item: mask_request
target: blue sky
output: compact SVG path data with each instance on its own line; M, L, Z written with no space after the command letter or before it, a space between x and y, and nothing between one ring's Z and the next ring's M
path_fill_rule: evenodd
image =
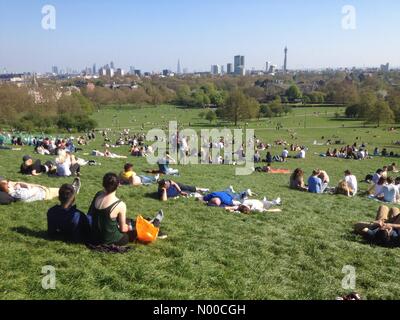
M117 66L126 69L131 65L143 70L156 71L168 68L175 70L179 57L182 65L192 71L209 70L212 64L225 64L233 61L233 56L239 54L246 55L246 68L262 69L267 61L283 66L283 49L287 44L289 51L289 68L315 68L349 66L376 66L388 62L394 66L400 66L400 1L396 0L234 0L96 0L0 0L0 70L4 68L12 72L29 71L43 72L51 70L52 65L82 69L95 63L99 66L114 61ZM56 30L45 30L41 28L42 8L46 3L56 7ZM356 9L356 30L342 30L343 5L353 5Z

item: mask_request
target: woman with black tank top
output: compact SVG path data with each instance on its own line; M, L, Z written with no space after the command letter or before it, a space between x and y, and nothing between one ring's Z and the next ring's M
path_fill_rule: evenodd
M127 208L124 202L117 198L116 194L119 184L119 177L114 173L107 173L103 178L103 183L104 191L101 191L96 194L91 204L88 215L92 216L92 242L95 244L101 244L123 246L134 240L136 236L135 225L135 221L126 218L126 214ZM150 221L154 226L159 227L164 215L161 209L153 220ZM162 239L167 237L167 235L159 231L157 239Z
M126 204L116 197L116 191L119 185L119 180L116 174L112 173L107 173L103 178L103 183L104 191L98 192L95 196L89 210L89 215L91 215L93 220L92 229L92 241L97 244L117 245L122 246L128 244L130 227L127 223L126 212Z

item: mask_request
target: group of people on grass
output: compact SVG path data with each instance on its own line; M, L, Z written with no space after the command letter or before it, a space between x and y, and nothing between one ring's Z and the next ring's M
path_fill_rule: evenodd
M368 175L366 178L366 182L369 182L371 185L367 192L370 198L374 198L381 201L389 203L400 203L400 177L393 178L388 174L394 173L398 173L395 162L390 165L380 168L372 175Z
M333 188L329 187L330 178L326 171L319 169L314 170L308 179L306 185L304 177L306 173L300 168L296 168L290 177L289 182L289 186L291 189L313 193L321 194L325 192L333 194L341 194L346 196L351 197L356 195L358 191L358 182L356 177L352 174L350 170L346 170L344 173L344 177L337 186Z

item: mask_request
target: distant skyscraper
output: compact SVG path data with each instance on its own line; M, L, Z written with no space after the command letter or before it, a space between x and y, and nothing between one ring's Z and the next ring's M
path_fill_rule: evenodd
M181 73L181 68L180 59L178 59L177 68L177 74L180 75Z
M389 64L389 63L385 64L386 65L382 64L380 67L380 68L382 72L388 72L390 71Z
M119 67L116 71L115 75L121 77L123 77L125 74L124 70L120 68Z
M96 76L97 72L96 64L93 64L92 72L94 76L95 74Z
M111 69L115 69L114 63L112 60L110 63L110 67Z
M237 75L245 75L245 57L243 56L238 55L234 57L234 73Z
M265 68L266 72L270 72L269 71L271 65L271 62L267 61L266 64L266 70Z
M52 69L52 73L56 75L58 75L58 67L57 66L53 66Z
M228 63L227 66L227 74L232 74L233 72L233 64L232 63Z
M287 71L287 54L288 50L287 47L285 47L284 52L285 55L284 60L284 70L283 70L285 74Z
M221 74L221 67L218 65L212 65L211 68L211 74L213 75L217 75Z

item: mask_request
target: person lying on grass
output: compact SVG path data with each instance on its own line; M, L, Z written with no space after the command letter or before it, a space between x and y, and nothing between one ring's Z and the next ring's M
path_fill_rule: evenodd
M247 199L243 201L240 205L233 206L229 206L225 207L226 210L230 212L238 212L242 213L249 214L253 212L255 213L270 212L279 212L282 210L278 209L270 209L274 206L279 205L281 204L281 200L282 199L278 198L277 199L269 202L265 196L263 200L251 199Z
M300 168L296 168L290 177L289 186L292 189L302 191L308 191L308 189L305 185L304 178L304 171Z
M170 180L165 180L163 179L158 182L158 195L160 200L163 201L167 201L169 197L170 198L175 198L179 196L188 196L190 192L191 193L204 193L209 191L209 189L204 188L200 188L193 186L186 185Z
M93 199L88 214L92 220L91 243L101 245L99 244L124 246L136 240L135 225L133 219L127 219L126 213L127 209L126 204L116 196L116 192L119 186L119 181L118 176L114 173L107 173L103 178L103 184L104 190L97 193ZM164 215L163 214L162 209L151 222L154 226L159 227ZM158 234L158 238L163 238L167 236L160 231Z
M2 180L0 183L0 191L4 192L10 195L15 201L30 202L47 200L51 200L58 197L59 188L49 188L44 186L33 184L26 183L22 182L14 182L7 180Z
M400 245L400 209L394 207L390 209L384 205L379 207L375 221L370 223L362 222L356 223L354 226L354 233L361 235L366 239L370 241L374 242L380 245Z
M291 171L287 169L276 169L271 167L271 163L268 163L267 166L261 167L256 167L254 170L257 172L262 172L276 174L290 174Z
M215 192L210 193L199 199L199 200L204 202L207 206L225 207L229 207L238 206L242 204L242 202L253 195L253 192L249 189L240 193L235 192L231 185L227 190Z
M23 162L20 167L20 173L27 175L37 176L42 174L43 173L48 173L52 170L52 166L50 161L45 163L43 166L40 160L33 161L32 157L28 155L26 155L22 158Z
M91 216L88 216L77 208L75 204L76 195L78 194L81 186L80 179L78 178L71 184L63 184L60 188L58 197L60 204L49 209L47 213L48 233L49 237L53 239L60 239L66 241L81 243L85 243L90 239L91 223Z
M127 162L124 166L124 171L120 173L120 183L124 185L140 186L145 185L156 184L159 178L159 174L158 174L154 176L144 176L142 175L138 176L133 170L133 165Z

